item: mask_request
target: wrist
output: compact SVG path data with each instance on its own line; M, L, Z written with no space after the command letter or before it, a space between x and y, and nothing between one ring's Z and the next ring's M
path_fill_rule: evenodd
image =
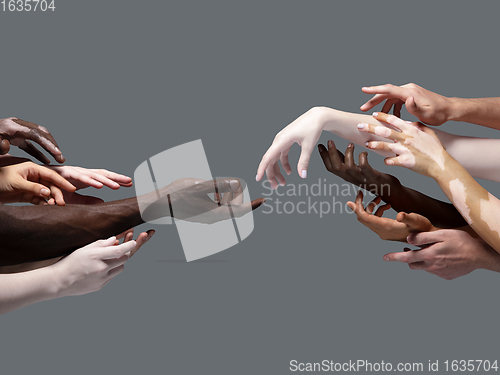
M454 174L450 172L456 170L453 164L457 164L457 162L443 147L442 153L444 161L443 166L444 164L444 169L439 165L435 161L428 169L428 176L432 178L439 184L445 182L449 182L452 178L453 180Z
M448 98L448 106L446 114L447 121L464 121L464 117L465 117L468 110L469 105L469 100L467 99L455 97Z
M331 108L325 107L315 107L310 110L316 118L316 124L321 130L332 131L333 127L338 121L339 115L341 112L337 110Z

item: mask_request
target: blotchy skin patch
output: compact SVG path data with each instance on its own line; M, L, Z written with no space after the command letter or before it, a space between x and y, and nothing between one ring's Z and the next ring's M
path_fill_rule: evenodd
M391 133L391 129L388 128L383 126L376 126L375 129L375 134L380 136L386 138L390 137Z
M392 151L396 154L399 155L398 158L401 163L404 167L410 168L414 167L416 162L415 157L410 151L410 150L401 144L399 143L392 143L394 144L389 143L388 145L391 150Z
M489 193L488 194L488 200L482 199L480 201L480 208L481 220L485 222L489 226L490 230L495 232L500 236L500 224L498 220L498 215L500 212L500 201L496 197Z
M466 190L464 185L458 178L449 182L449 188L452 195L452 200L454 204L465 219L470 226L472 222L470 216L470 209L467 205L466 200Z
M412 137L406 139L404 143L410 145L411 145L424 154L428 156L443 170L445 169L445 159L443 151L444 151L443 147L440 142L440 141L428 134L424 133L419 133L418 137L422 139L418 142L412 141Z

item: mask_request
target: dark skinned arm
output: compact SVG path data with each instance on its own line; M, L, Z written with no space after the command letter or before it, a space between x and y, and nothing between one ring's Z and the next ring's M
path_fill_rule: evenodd
M0 233L2 240L0 255L0 266L4 266L53 258L67 254L98 239L107 238L149 221L170 215L170 208L175 206L174 215L176 219L206 223L212 223L222 220L230 219L229 210L225 209L207 195L215 189L220 193L229 193L237 195L242 188L240 182L234 179L222 179L215 182L187 178L176 181L158 191L140 197L142 205L147 207L141 216L137 197L116 201L91 205L44 206L0 206ZM238 205L231 204L232 214L236 217L242 216L261 205L265 200L257 199L253 201Z
M336 149L334 142L330 140L328 143L328 149L322 145L318 145L319 152L327 170L340 177L346 181L358 186L382 198L386 203L390 203L393 209L399 212L417 213L429 219L434 226L445 229L452 228L457 228L467 226L466 222L460 214L452 204L437 200L410 188L403 186L398 179L394 176L380 172L372 168L368 162L367 152L360 153L359 158L359 166L354 163L354 146L351 142L346 150L345 157L341 152Z

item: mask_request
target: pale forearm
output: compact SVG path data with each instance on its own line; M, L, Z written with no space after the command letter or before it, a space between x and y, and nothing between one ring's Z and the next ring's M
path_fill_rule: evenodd
M27 272L4 275L0 275L0 315L34 303L55 298L57 297L58 289L56 278L52 271L51 266Z

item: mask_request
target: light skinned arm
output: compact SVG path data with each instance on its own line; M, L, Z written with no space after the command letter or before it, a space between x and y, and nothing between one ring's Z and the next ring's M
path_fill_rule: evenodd
M472 98L472 99L453 97L446 97L425 89L413 83L400 86L389 84L362 88L363 92L375 95L359 108L363 111L367 111L385 100L385 102L381 112L388 113L394 105L394 114L399 117L402 106L405 105L408 112L415 116L422 122L429 125L437 126L449 121L459 121L471 123L495 129L500 129L500 97L482 98Z
M129 239L120 244L116 241L116 237L111 237L106 240L100 240L77 250L53 265L25 272L9 274L0 274L0 315L37 302L73 295L81 295L99 290L103 287L114 277L123 271L125 262L151 237L147 233L141 233L136 242Z
M445 150L439 140L431 129L419 123L408 123L394 116L383 113L377 113L374 117L389 124L398 129L398 131L371 124L359 124L359 130L366 133L381 134L387 139L383 142L377 141L369 142L368 147L375 149L394 152L397 156L384 159L386 164L406 167L416 172L434 179L474 231L496 251L500 253L500 226L499 222L500 201L486 190L468 173L466 169Z
M384 139L378 135L359 132L356 127L360 123L373 122L374 118L367 115L344 112L325 107L315 107L302 115L278 133L273 142L262 158L257 171L256 180L260 181L266 173L273 189L287 182L281 172L278 162L282 164L284 170L289 175L292 170L289 163L288 154L292 145L297 142L302 148L300 158L297 165L297 170L300 177L306 178L311 155L323 131L329 131L355 144L365 147L367 141L380 141ZM500 181L500 170L496 162L500 157L500 139L487 139L459 136L440 131L434 132L452 157L456 158L474 177L483 178L495 181ZM394 153L381 150L372 150L385 157L394 155ZM482 154L478 153L477 149L481 149ZM381 121L377 124L385 126Z

